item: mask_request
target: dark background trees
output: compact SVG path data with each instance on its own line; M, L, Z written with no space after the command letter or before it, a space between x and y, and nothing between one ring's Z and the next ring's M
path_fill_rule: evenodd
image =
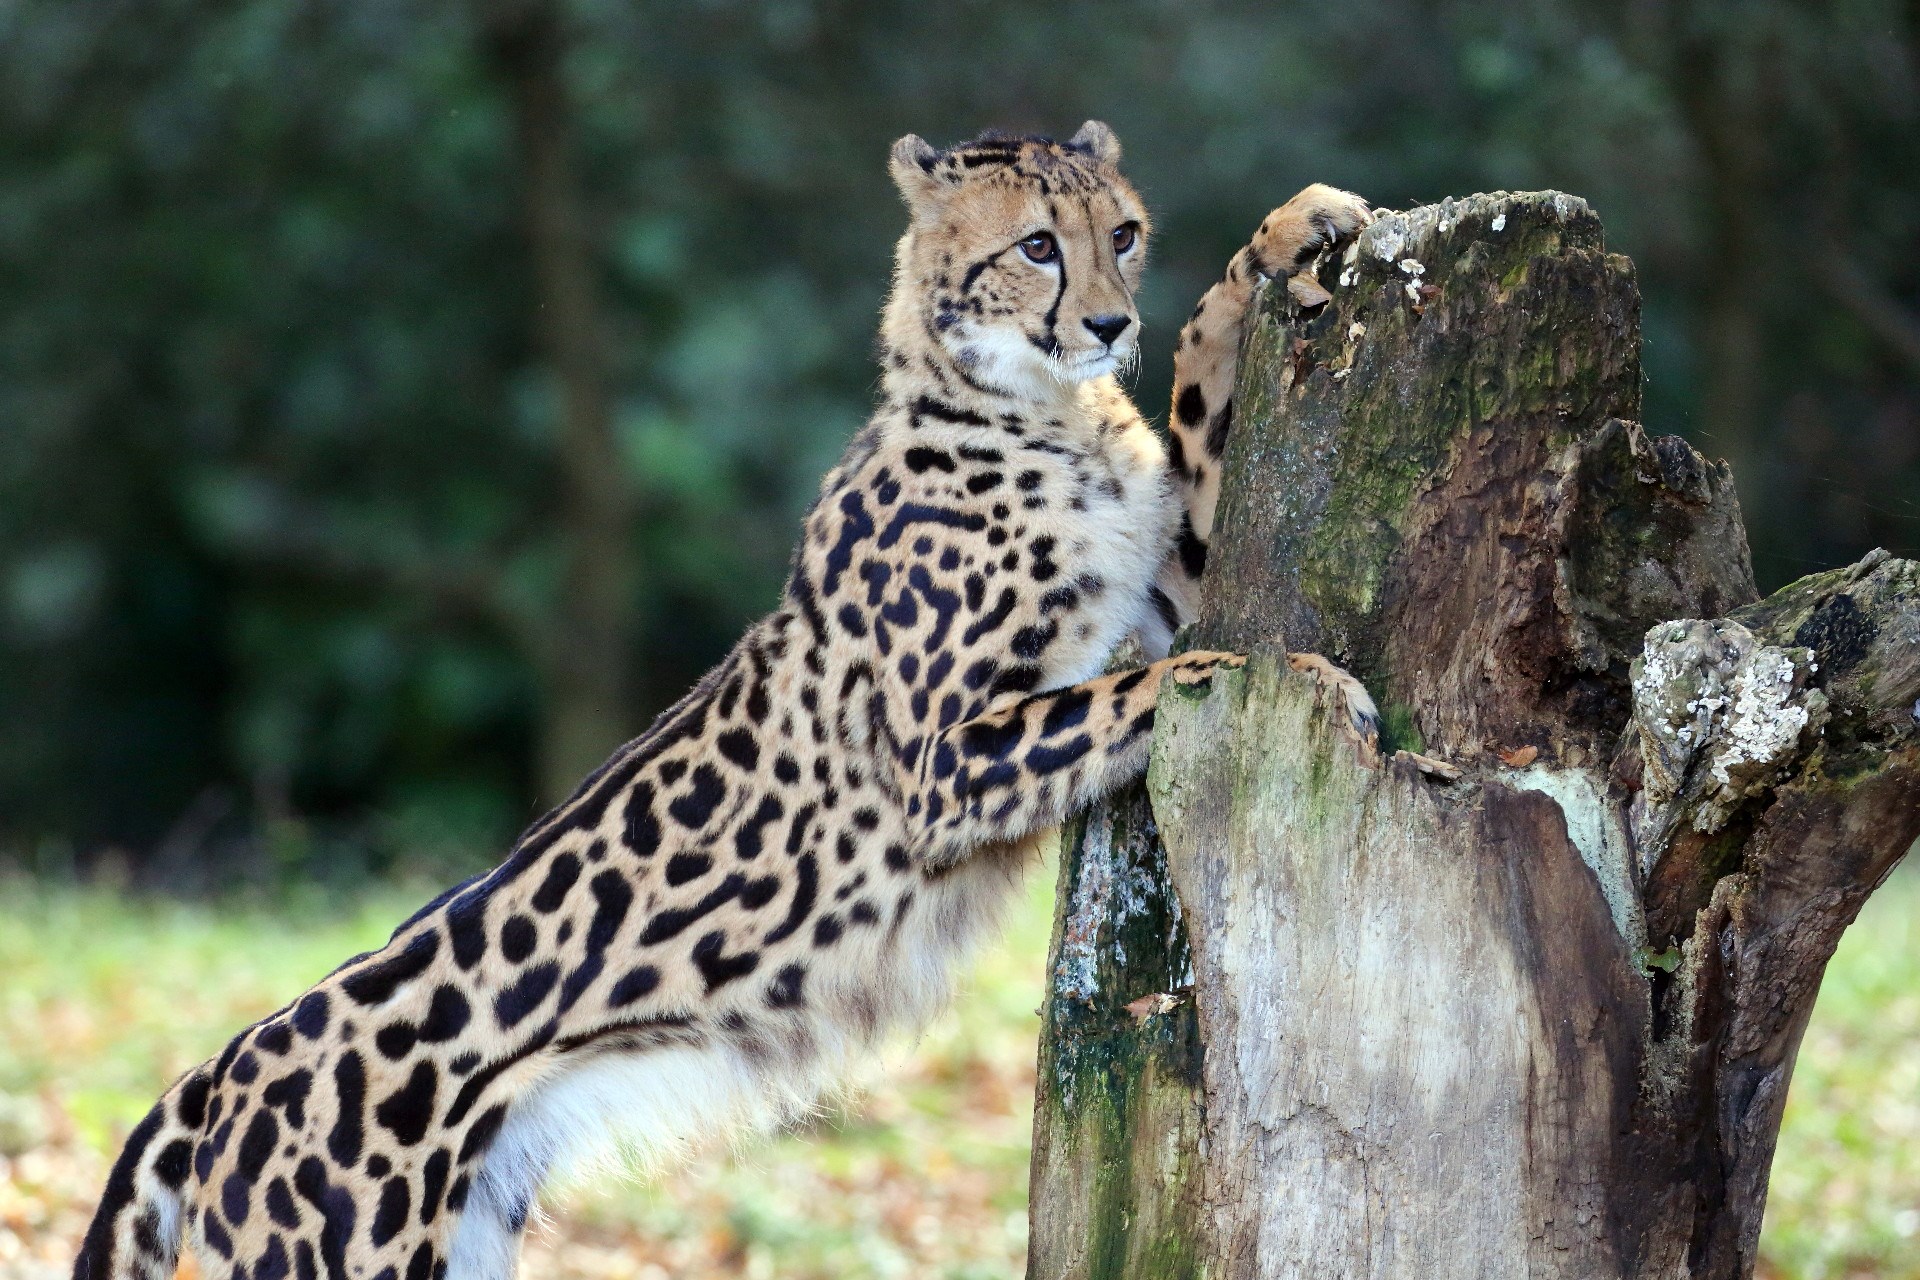
M869 340L900 218L880 158L902 131L950 141L990 125L1057 132L1095 115L1114 124L1159 227L1139 399L1160 408L1175 322L1263 211L1309 179L1332 180L1392 206L1479 189L1561 187L1593 200L1616 248L1635 256L1646 304L1646 422L1734 460L1762 591L1881 546L1920 553L1920 53L1912 8L1886 0L1485 4L1193 5L1131 0L1066 5L418 0L381 3L20 0L0 9L0 778L0 856L46 870L114 853L187 887L218 867L264 878L489 856L569 778L680 692L773 597L800 508L869 401Z

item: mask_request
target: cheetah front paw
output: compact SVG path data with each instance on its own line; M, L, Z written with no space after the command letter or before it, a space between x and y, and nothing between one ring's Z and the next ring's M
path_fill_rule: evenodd
M1266 217L1250 244L1262 275L1290 277L1323 249L1353 235L1374 219L1367 201L1352 193L1318 183L1308 186Z
M1290 653L1287 660L1291 670L1310 676L1339 696L1345 716L1345 728L1356 739L1363 760L1372 764L1377 758L1381 721L1376 704L1362 683L1349 673L1321 655L1308 653Z

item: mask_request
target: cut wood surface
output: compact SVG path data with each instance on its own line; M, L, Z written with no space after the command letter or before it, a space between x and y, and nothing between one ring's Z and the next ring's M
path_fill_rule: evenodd
M1384 217L1316 271L1332 302L1302 314L1281 289L1264 295L1247 344L1196 646L1253 651L1248 668L1163 697L1148 784L1098 807L1065 834L1036 1118L1030 1277L1750 1276L1791 1063L1828 957L1867 896L1920 835L1920 566L1879 554L1757 600L1728 469L1639 426L1638 300L1630 261L1606 251L1599 219L1576 197L1541 193L1472 197ZM1317 684L1286 669L1284 649L1323 651L1367 681L1387 716L1386 761L1366 757L1330 718ZM1419 770L1402 749L1452 763L1455 782Z

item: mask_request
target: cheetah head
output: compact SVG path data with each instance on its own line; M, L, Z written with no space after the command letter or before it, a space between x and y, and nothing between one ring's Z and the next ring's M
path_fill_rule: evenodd
M1001 391L1042 401L1129 364L1138 354L1139 315L1134 296L1146 258L1147 214L1138 195L1117 170L1121 146L1107 125L1089 120L1068 142L991 133L943 152L910 134L892 146L890 172L911 212L911 224L896 250L894 307L918 335L939 345L973 380Z

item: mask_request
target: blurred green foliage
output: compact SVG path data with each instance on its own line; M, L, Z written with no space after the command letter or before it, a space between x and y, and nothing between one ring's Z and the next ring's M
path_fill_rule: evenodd
M544 706L525 621L551 616L562 558L556 386L537 339L510 96L479 35L488 0L0 0L0 724L0 851L44 870L122 850L156 880L325 876L494 853L535 810L534 758ZM629 733L678 694L774 596L799 511L869 401L869 342L901 216L882 169L887 143L907 130L947 142L993 126L1058 133L1094 116L1113 123L1158 224L1140 401L1159 410L1176 322L1263 212L1308 180L1332 181L1394 206L1482 189L1558 186L1594 200L1617 247L1638 259L1646 302L1648 423L1735 458L1764 586L1853 558L1875 544L1920 551L1920 142L1914 10L1893 0L1456 4L1366 0L1343 6L1115 0L1050 5L571 0L563 5L568 134L592 247L619 455L634 496L630 705L610 714Z

